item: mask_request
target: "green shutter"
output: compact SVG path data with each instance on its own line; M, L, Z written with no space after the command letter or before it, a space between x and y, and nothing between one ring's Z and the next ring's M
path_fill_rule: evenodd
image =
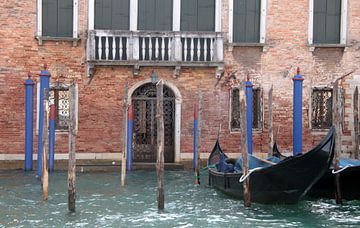
M327 5L326 26L326 39L327 43L340 43L340 33L341 13L341 0L327 0Z
M112 0L112 24L111 29L118 30L129 30L129 9L130 5L129 4L129 0Z
M261 0L234 0L233 12L233 42L259 42L260 34L260 18Z
M72 37L73 29L73 0L58 0L58 23L57 36L60 37Z
M314 0L314 10L313 33L313 43L331 43L335 44L336 43L340 43L340 32L341 10L341 0Z
M58 37L72 37L73 27L73 0L42 0L42 30L43 28L42 34L43 36Z
M94 25L95 29L103 29L124 30L129 30L129 0L95 0L95 23Z
M58 18L57 5L57 0L43 0L42 3L42 34L43 36L47 36L56 37L57 35L57 22Z
M138 3L138 29L141 30L164 31L172 31L172 0L139 0Z
M181 31L214 31L215 27L215 0L181 0Z
M197 0L181 0L181 24L181 31L197 31Z
M214 31L215 29L215 0L198 0L198 4L197 23L197 31Z

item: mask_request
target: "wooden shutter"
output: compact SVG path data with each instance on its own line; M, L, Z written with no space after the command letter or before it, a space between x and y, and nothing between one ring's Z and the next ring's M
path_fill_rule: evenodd
M42 36L61 37L72 37L73 27L73 0L43 0L42 3L42 29L43 27Z
M198 0L198 4L197 23L197 31L214 31L215 29L215 0Z
M124 30L129 30L129 0L95 0L95 23L94 25L95 29L103 29Z
M58 18L57 5L57 0L43 0L42 3L42 34L43 36L47 36L56 37L57 35L57 22Z
M181 24L181 31L197 31L197 0L181 0Z
M314 38L313 43L320 43L327 44L325 43L335 44L340 43L340 34L341 12L341 0L314 0L314 17L313 30Z
M73 0L58 0L58 27L57 36L60 37L72 37L73 27Z
M233 21L233 42L243 42L258 43L260 38L260 18L261 0L234 0L234 7L233 13L234 16Z
M181 31L215 31L215 0L181 0Z
M172 0L139 0L138 3L139 10L138 11L138 29L141 30L164 31L172 31Z

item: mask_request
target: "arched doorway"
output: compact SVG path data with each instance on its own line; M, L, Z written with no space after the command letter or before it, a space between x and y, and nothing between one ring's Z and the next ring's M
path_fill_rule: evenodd
M157 135L156 112L156 85L151 83L146 83L136 89L133 93L131 98L134 110L133 146L133 162L156 162L157 146ZM164 156L165 162L174 162L175 153L174 152L175 144L174 146L175 124L175 96L172 90L164 84L164 102L163 100L164 108Z

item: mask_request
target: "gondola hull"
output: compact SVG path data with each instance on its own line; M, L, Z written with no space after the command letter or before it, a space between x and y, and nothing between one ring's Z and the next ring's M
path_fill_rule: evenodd
M348 200L360 200L360 166L353 166L355 167L350 167L340 173L340 189L342 198ZM314 198L335 198L335 178L334 180L335 175L333 174L331 169L329 169L310 190L307 195Z
M279 163L253 171L250 176L250 193L252 202L267 203L279 203L290 204L297 203L301 197L305 195L314 184L325 172L330 166L334 153L334 129L332 129L324 140L316 147L312 150L302 155L297 156L285 159ZM210 185L226 194L243 200L243 184L238 181L243 173L227 173L219 172L214 168L209 168L209 183Z

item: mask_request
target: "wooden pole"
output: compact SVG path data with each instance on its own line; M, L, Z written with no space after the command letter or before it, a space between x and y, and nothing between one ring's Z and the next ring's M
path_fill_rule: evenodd
M358 102L358 87L356 87L354 93L353 97L354 121L354 125L355 143L355 148L354 155L355 159L359 159L359 125L358 108L359 103Z
M335 171L339 170L339 163L341 151L341 146L342 142L341 138L342 130L341 112L342 108L341 101L341 94L339 86L339 80L336 80L334 84L333 91L333 125L334 123L336 129L335 136L335 150L334 167ZM340 173L336 173L334 178L335 184L335 197L337 205L342 203L341 195L340 180Z
M69 146L69 153L68 174L68 210L71 212L75 212L76 188L75 184L76 182L76 156L75 152L76 148L75 145L76 133L75 104L75 98L76 100L75 91L75 85L76 84L72 83L69 89L70 95L70 111L69 132L69 140L68 138Z
M43 166L42 167L42 184L43 196L43 200L46 201L48 200L48 160L49 140L48 136L49 116L49 99L48 101L49 95L49 91L46 89L44 89L44 98L43 102L44 112L44 121L43 128L42 141L43 145L42 162Z
M157 125L157 161L156 165L157 175L158 188L157 193L158 207L159 211L164 209L164 192L163 188L164 170L164 135L163 102L163 82L161 79L157 84L156 86L157 90L157 107L156 111Z
M200 160L201 148L201 123L202 105L202 94L203 93L199 92L198 99L198 125L197 142L197 148L196 161L197 159L196 168L196 172L195 184L201 185L200 184L200 166L201 158Z
M247 140L246 119L246 102L245 89L245 85L242 83L240 87L239 93L240 107L240 119L241 141L241 147L240 147L243 159L243 174L245 177L248 173L249 171L248 160ZM250 176L244 180L243 184L244 206L246 207L250 207L251 205L250 184Z
M126 172L126 160L127 158L126 153L127 131L127 98L128 88L127 84L125 84L124 95L123 114L123 151L122 155L121 172L121 186L125 186Z
M273 152L272 152L274 144L273 126L273 116L272 112L273 102L273 85L272 85L269 91L268 96L269 100L268 100L269 118L269 125L268 129L269 133L269 141L268 156L272 156Z

